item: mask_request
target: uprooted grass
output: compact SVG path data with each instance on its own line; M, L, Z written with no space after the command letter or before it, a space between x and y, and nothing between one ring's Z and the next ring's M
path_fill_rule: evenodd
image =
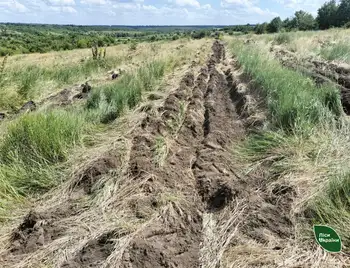
M244 48L237 43L232 46L232 51L236 56L243 69L262 90L261 94L267 98L270 128L251 135L242 143L238 144L235 150L236 159L240 159L247 169L247 173L260 168L268 169L269 175L268 179L271 183L278 181L294 186L299 194L294 203L294 211L298 226L304 226L304 216L308 224L307 229L303 229L304 237L297 237L307 243L314 242L311 225L315 223L327 224L331 226L341 235L344 245L344 249L348 250L350 243L349 235L350 231L349 218L350 212L349 205L350 185L349 172L350 168L348 152L350 148L350 142L349 138L350 126L343 117L339 93L333 88L329 86L318 88L304 76L296 72L285 69L277 63L256 51L254 47Z

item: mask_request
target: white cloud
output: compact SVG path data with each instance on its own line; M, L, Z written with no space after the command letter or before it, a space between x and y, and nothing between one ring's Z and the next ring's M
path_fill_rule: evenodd
M111 7L121 10L140 10L142 6L138 3L132 3L122 2L118 2L116 3Z
M228 7L239 6L253 6L254 4L254 2L250 0L222 0L221 3L221 7L228 8Z
M156 11L157 9L155 6L151 5L144 5L141 7L145 10L150 11Z
M60 6L62 7L56 6L51 6L53 7L49 7L49 10L56 12L63 13L77 13L77 10L72 7L68 6Z
M88 4L93 5L95 4L100 5L104 5L108 3L108 1L104 0L81 0L80 3L83 4Z
M183 7L187 6L190 7L194 7L198 8L200 7L200 3L196 0L169 0L169 2L178 6Z
M212 8L210 4L206 4L201 7L203 9L211 9Z
M9 0L7 1L0 1L0 7L6 8L11 10L15 12L19 12L21 13L28 12L29 10L27 7L20 3L14 0Z
M310 12L314 14L318 12L317 11L322 5L325 1L326 0L274 0L278 3L282 5L287 8L292 9L295 11L298 10L304 10Z
M54 5L60 5L64 6L75 5L75 1L73 0L49 0L49 4L50 3Z

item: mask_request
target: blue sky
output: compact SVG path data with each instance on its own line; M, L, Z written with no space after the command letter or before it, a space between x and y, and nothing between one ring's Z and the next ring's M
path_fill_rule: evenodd
M326 0L0 0L0 22L19 22L42 23L75 24L88 25L88 24L119 25L189 25L187 24L205 25L214 24L219 25L256 23L268 21L277 16L284 18L292 16L296 10L305 10L315 15L318 9Z

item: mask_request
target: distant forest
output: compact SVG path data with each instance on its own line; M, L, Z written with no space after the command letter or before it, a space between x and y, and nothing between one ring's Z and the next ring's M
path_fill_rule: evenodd
M88 48L95 44L99 46L109 46L119 44L123 44L141 42L150 42L162 40L174 40L187 37L196 39L211 35L223 27L214 25L208 26L121 26L117 25L113 26L99 25L82 26L76 25L35 24L9 23L2 23L0 26L0 56L27 53L33 53L37 52L42 53L52 51L69 50L77 48Z

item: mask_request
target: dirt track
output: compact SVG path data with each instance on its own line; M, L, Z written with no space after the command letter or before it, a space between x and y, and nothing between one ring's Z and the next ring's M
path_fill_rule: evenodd
M97 159L92 159L90 165L79 173L69 187L71 195L59 208L30 213L12 234L8 242L8 252L2 255L3 267L35 267L35 263L41 263L51 258L53 267L77 268L90 267L156 268L161 267L223 267L222 260L226 249L249 245L252 241L262 245L274 241L279 241L273 250L280 250L284 248L283 239L293 238L293 225L289 213L294 190L285 185L277 185L272 189L268 188L263 172L253 177L243 177L238 174L231 151L231 142L245 137L249 114L247 110L248 100L252 93L234 69L234 63L225 58L225 49L223 44L217 41L212 46L212 55L197 75L190 70L183 78L178 88L169 94L157 112L148 111L142 121L130 134L131 150L121 157L121 150L112 149ZM75 219L75 228L83 230L84 226L84 216L89 207L77 201L95 195L106 187L102 182L105 176L122 165L123 158L127 158L126 167L121 174L122 178L113 197L101 211L116 218L125 218L128 223L134 223L137 228L121 229L110 227L90 238L87 232L83 240L76 241L68 235L73 232L67 223ZM166 152L163 162L159 161L159 140ZM97 214L92 220L101 226L103 215ZM32 262L32 266L25 266Z

